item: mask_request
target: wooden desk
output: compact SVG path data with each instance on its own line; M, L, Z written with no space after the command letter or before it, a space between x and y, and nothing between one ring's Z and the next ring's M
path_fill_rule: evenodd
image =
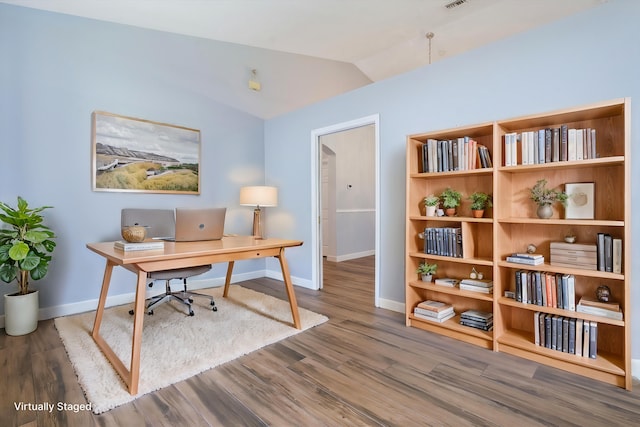
M164 250L158 250L126 252L115 250L113 242L95 243L87 244L87 248L106 258L106 265L92 335L96 343L129 388L130 394L135 395L138 391L141 344L146 295L147 273L156 271L226 262L228 265L223 296L228 296L234 261L276 256L279 260L292 314L293 325L300 330L300 321L297 303L284 253L285 248L303 245L301 241L277 239L255 239L251 237L240 236L238 237L225 237L218 241L188 242L165 242ZM100 335L100 329L113 268L115 266L121 266L137 274L137 281L133 322L131 366L129 370Z

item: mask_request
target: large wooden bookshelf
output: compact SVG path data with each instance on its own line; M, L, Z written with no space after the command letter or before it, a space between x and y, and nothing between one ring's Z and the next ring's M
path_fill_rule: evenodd
M406 324L494 350L512 354L629 389L632 385L630 331L630 164L630 99L620 99L580 107L482 124L407 136L406 225ZM597 286L606 285L611 289L612 299L620 304L624 315L622 321L551 307L522 303L505 296L505 291L515 291L515 273L517 269L574 275L576 302L583 296L594 296ZM520 151L516 166L505 166L505 134L526 132L562 126L595 129L597 137L597 158L523 165ZM598 351L595 359L550 349L534 343L534 316L536 312L598 322ZM622 273L550 265L550 242L562 241L566 234L575 234L578 243L595 244L597 233L606 233L623 240ZM450 140L468 136L489 149L494 167L448 172L423 172L422 147L429 139ZM595 182L595 206L593 219L566 219L561 204L554 205L554 215L547 220L536 217L536 204L529 199L529 188L542 178L547 179L549 188L562 188L567 183ZM469 309L494 312L494 329L488 332L460 325L459 315L443 323L425 321L413 316L413 308L427 298L451 303L458 314ZM415 270L422 261L439 264L436 277L468 278L473 267L494 281L494 293L488 295L421 282ZM426 254L420 234L426 227L454 227L463 229L465 251L462 259ZM429 194L438 195L449 186L463 193L463 202L456 217L426 217L422 199ZM484 218L472 218L467 197L476 190L494 194L493 208L485 212ZM530 243L545 257L545 264L533 266L509 263L505 258L515 252L525 252Z

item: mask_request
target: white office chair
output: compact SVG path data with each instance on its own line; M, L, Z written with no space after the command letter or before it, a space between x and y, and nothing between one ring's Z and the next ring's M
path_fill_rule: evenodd
M149 315L153 314L156 307L169 301L175 300L186 306L188 315L194 316L192 305L194 297L208 298L213 311L218 311L212 296L187 291L187 278L205 273L211 269L211 265L198 266L159 271L148 273L148 286L152 287L156 280L161 280L165 282L165 292L147 299L146 310ZM121 227L139 225L147 227L147 237L173 237L175 233L175 219L174 210L164 209L148 209L126 208L121 210ZM170 284L171 280L181 280L183 284L183 291L172 292ZM130 314L135 313L131 309Z

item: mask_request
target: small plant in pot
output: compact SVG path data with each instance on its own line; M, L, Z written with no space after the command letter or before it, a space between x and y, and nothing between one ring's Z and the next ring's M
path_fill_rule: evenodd
M533 188L530 189L530 199L534 201L538 205L537 214L539 218L545 219L550 218L553 214L552 204L559 202L565 204L569 196L564 191L546 188L547 180L545 179L541 179L536 182Z
M462 197L461 193L449 187L440 194L441 202L447 216L455 216L457 207L460 205Z
M436 210L439 204L440 200L437 196L436 196L432 194L428 196L426 196L423 200L423 202L425 206L426 216L435 216L436 214Z
M5 295L5 330L8 335L25 335L36 329L38 317L38 291L29 290L29 279L38 280L43 278L47 274L51 255L56 245L53 240L56 236L43 222L42 211L52 207L46 206L35 208L29 208L28 204L23 198L19 197L16 209L0 201L0 220L10 228L0 228L0 280L6 283L11 283L15 280L18 285L18 292Z
M469 200L471 200L471 209L475 218L479 218L483 217L485 209L492 207L492 196L486 193L482 192L475 192L469 196Z
M424 262L417 267L416 273L421 275L421 280L427 282L431 282L433 278L433 274L437 271L437 264L431 264Z

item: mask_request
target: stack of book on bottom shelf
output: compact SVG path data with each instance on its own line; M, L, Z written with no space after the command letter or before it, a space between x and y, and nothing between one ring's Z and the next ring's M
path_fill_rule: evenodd
M597 322L557 315L536 312L534 316L534 344L554 350L587 358L595 359L597 356Z
M443 302L430 300L420 302L414 309L414 315L418 318L435 322L441 323L455 316L455 313L452 305Z
M472 327L486 331L491 331L493 328L493 314L489 312L485 312L477 310L467 310L461 314L460 319L460 324L466 326Z
M493 281L484 279L464 279L460 281L459 288L462 290L491 294L493 291Z
M582 297L577 306L576 311L582 313L600 316L617 320L623 320L623 314L618 303L610 302L603 302L587 297Z

